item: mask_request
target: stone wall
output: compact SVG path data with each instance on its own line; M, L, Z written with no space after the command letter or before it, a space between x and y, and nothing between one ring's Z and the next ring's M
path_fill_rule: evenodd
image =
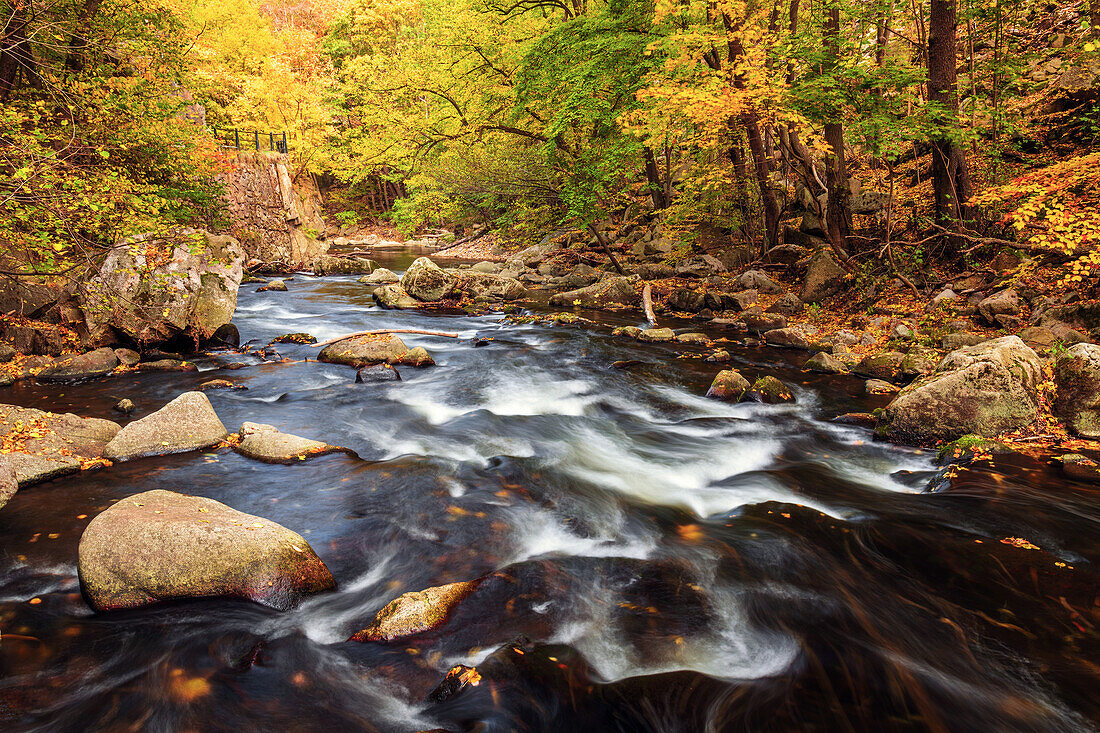
M320 195L309 176L302 175L292 183L286 155L270 152L240 151L223 181L227 192L231 231L242 244L248 257L268 262L281 261L296 267L306 266L315 258L327 252L327 245L315 238L326 229L321 214Z

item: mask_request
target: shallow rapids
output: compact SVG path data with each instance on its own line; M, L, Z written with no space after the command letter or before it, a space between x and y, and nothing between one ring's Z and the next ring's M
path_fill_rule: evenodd
M633 316L604 316L605 328L510 325L501 317L380 310L355 279L297 276L286 293L242 291L235 321L243 340L262 346L283 333L306 331L322 340L362 329L407 328L459 332L460 339L402 334L407 345L427 347L439 366L401 369L401 382L355 385L353 368L314 362L317 348L275 344L284 361L223 354L250 366L231 372L206 359L198 373L136 373L79 385L16 384L1 401L118 420L111 408L122 396L134 400L137 419L215 375L249 388L207 393L229 430L251 420L355 450L290 466L262 464L225 450L142 460L22 489L0 515L0 722L6 730L293 731L657 731L790 730L1093 731L1100 716L1095 558L1100 557L1100 492L1023 458L977 468L952 481L938 480L935 454L873 442L868 431L829 422L838 413L882 406L854 377L809 375L798 370L804 355L775 349L730 347L734 365L748 376L774 373L795 391L796 405L724 404L701 397L717 368L667 347L611 338L611 325L633 322ZM248 602L206 600L95 616L80 596L75 551L84 525L113 501L155 487L202 495L301 532L331 569L339 589L281 614ZM495 573L493 586L462 607L440 633L390 645L347 642L383 605L404 592ZM482 681L438 702L428 696L454 664L476 665ZM1004 543L1022 537L1038 550Z

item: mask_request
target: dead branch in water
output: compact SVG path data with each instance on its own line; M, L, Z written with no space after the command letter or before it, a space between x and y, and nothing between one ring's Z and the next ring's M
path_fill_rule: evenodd
M414 329L381 329L377 330L370 330L355 332L314 344L311 347L316 348L348 339L360 336L392 334L417 334L444 337L453 338L460 338L459 334L455 333Z

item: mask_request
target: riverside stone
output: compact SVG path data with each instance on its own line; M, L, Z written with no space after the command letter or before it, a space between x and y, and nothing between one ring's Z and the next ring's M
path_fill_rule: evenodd
M1041 379L1041 368L1037 355L1016 336L1008 336L952 351L937 367L934 373L903 389L883 412L877 430L882 436L894 441L919 445L932 445L939 441L951 441L969 433L990 438L1004 431L1023 428L1038 416L1038 385Z
M227 437L228 432L218 417L206 395L201 392L184 392L156 412L128 424L117 433L104 448L103 456L113 461L124 461L148 456L163 455L201 449L215 445Z
M715 377L706 395L710 398L731 402L740 402L751 388L750 382L736 370L730 369L721 371Z
M306 596L335 588L335 582L327 567L301 535L267 519L244 513L214 500L155 489L125 498L95 517L82 534L78 551L78 568L83 593L95 610L104 611L138 607L167 600L201 597L228 597L245 599L280 610L292 609Z
M364 642L380 641L389 642L423 633L438 627L447 619L454 608L477 588L479 581L463 581L403 594L382 608L370 625L351 636L349 641Z
M58 382L75 381L105 376L115 369L119 364L119 360L113 349L104 347L93 351L78 355L58 358L40 370L36 379L45 382Z
M1095 439L1100 438L1100 346L1080 342L1058 355L1054 365L1054 375L1057 392L1053 407L1054 412L1073 434L1086 438Z
M266 462L275 463L296 463L311 457L342 451L340 447L330 445L323 442L281 432L274 426L249 422L245 422L238 431L242 441L234 448L243 455Z

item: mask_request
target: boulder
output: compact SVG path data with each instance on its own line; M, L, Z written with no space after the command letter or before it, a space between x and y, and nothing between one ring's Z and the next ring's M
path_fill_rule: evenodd
M769 331L777 329L782 329L787 327L787 319L781 314L759 312L758 308L743 314L742 319L749 331L758 334L763 334Z
M1053 348L1059 341L1053 330L1047 327L1039 326L1033 326L1024 329L1018 334L1023 341L1029 346L1037 350L1047 350Z
M370 285L386 285L399 282L401 278L395 273L389 269L380 267L364 277L359 278L358 282Z
M643 280L656 280L674 277L676 273L672 266L665 264L658 263L656 264L641 264L636 266L634 270Z
M4 507L16 493L19 487L15 465L9 460L7 456L0 455L0 510Z
M706 305L706 293L686 288L680 288L671 292L666 302L667 308L671 310L692 313L700 312Z
M98 611L133 608L169 600L200 597L241 598L282 611L295 607L305 596L333 589L336 585L327 567L301 535L267 519L243 513L214 500L155 489L130 496L97 515L87 526L78 545L78 568L82 590L90 605Z
M471 266L470 270L475 272L488 273L499 273L503 266L499 263L497 263L486 261L481 261Z
M44 382L60 382L75 381L105 376L115 369L119 364L119 360L113 349L106 347L82 354L59 358L39 371L37 379Z
M400 284L390 284L375 289L372 295L375 302L380 306L387 309L411 309L419 307L422 303L409 295Z
M426 589L401 595L380 610L370 625L351 636L349 640L363 643L376 641L389 642L405 638L433 630L445 622L454 608L477 588L479 581L465 581Z
M273 339L271 343L308 344L313 344L317 342L317 338L311 334L304 332L295 332L281 335Z
M810 357L805 364L804 368L810 371L826 374L834 374L847 373L849 370L847 365L836 357L822 352L820 352Z
M727 268L721 261L711 255L704 255L686 259L676 264L675 269L676 275L682 277L702 278L726 272Z
M137 364L141 358L139 353L133 350L125 348L116 348L114 352L118 361L122 366L131 367Z
M637 336L637 340L648 342L670 342L675 340L675 332L670 328L652 328L641 330Z
M111 421L95 418L84 418L71 414L56 414L35 409L0 404L0 438L11 447L5 456L16 472L19 485L24 486L78 471L84 462L98 458L103 454L104 446L120 431L120 425Z
M128 398L123 398L116 403L113 408L115 410L126 415L131 414L136 408L133 402Z
M623 326L615 328L612 332L613 336L634 338L638 338L642 330L642 329L636 326Z
M324 254L315 258L310 265L314 273L319 276L334 275L360 275L369 274L378 268L378 264L372 260L337 256Z
M15 357L17 352L13 347L6 343L0 342L0 363L6 363L11 361Z
M906 354L894 351L889 351L867 356L860 360L853 370L856 374L867 377L884 380L895 380L898 376L901 364Z
M767 274L760 270L748 270L736 279L741 288L746 289L752 289L764 294L778 294L784 292L783 288L768 277Z
M809 341L799 328L788 327L769 330L763 334L764 341L770 345L808 350L810 349L810 345Z
M706 344L709 340L706 334L699 332L690 332L676 335L675 341L679 343L700 344Z
M197 365L191 362L175 359L161 359L153 361L139 363L136 368L140 371L161 371L184 372L194 372L198 370Z
M281 292L286 292L288 289L285 283L282 279L274 279L258 288L256 292L266 292L270 291Z
M917 346L910 349L900 363L898 369L899 376L909 379L926 376L932 373L941 360L940 354L935 350Z
M1021 308L1019 297L1015 290L1009 289L990 296L979 302L977 306L982 318L991 325L1001 325L1006 317L1014 318L1020 315Z
M740 402L751 388L750 382L736 370L729 369L721 371L717 374L709 388L706 396L715 399L731 402Z
M305 460L310 457L341 451L345 449L318 441L280 432L277 428L271 425L245 422L238 431L242 441L234 448L241 454L264 462L289 464Z
M803 312L805 307L800 298L794 294L788 293L779 298L777 301L767 308L765 312L772 313L778 313L787 316L794 316Z
M59 325L39 323L23 323L9 322L2 325L2 337L10 342L14 351L25 354L46 354L54 356L59 356L72 348L67 338L67 333Z
M800 298L805 303L818 303L839 292L842 288L846 272L836 261L828 250L819 250L809 259Z
M586 287L571 291L556 294L550 298L550 306L567 306L574 305L584 307L599 308L610 304L623 305L636 305L640 302L640 298L634 287L639 280L638 276L622 277L612 276Z
M93 339L110 342L114 330L139 343L160 343L180 336L201 340L209 338L222 326L230 322L235 311L238 290L243 274L244 254L235 238L179 229L166 237L172 247L170 258L164 263L159 260L160 248L151 247L147 254L144 245L154 239L151 235L139 238L130 246L115 247L109 251L101 267L81 291L80 302L87 328Z
M946 288L932 298L931 303L932 307L938 307L949 303L958 299L958 295L950 288Z
M420 257L411 264L402 277L400 282L406 293L416 299L425 302L432 302L442 300L449 295L458 283L458 278L453 274L441 268L427 257Z
M989 340L989 337L982 334L972 333L952 333L944 336L941 342L945 350L953 351L960 348L977 345Z
M159 410L126 425L108 442L103 451L103 456L113 461L124 461L148 456L163 455L201 449L215 445L227 437L228 433L215 412L208 398L201 392L193 391L181 394Z
M363 367L357 370L355 383L370 384L401 381L401 376L397 369L391 365L385 364L377 364Z
M426 367L435 365L435 361L424 347L417 346L409 350L404 354L389 363L417 367Z
M392 334L379 334L350 337L327 345L319 353L317 359L322 362L344 364L359 367L371 364L395 362L408 353L409 349L400 338Z
M939 364L933 374L918 381L901 391L882 413L877 431L891 441L919 445L932 445L939 441L950 441L971 433L990 438L1005 431L1025 427L1037 417L1039 403L1037 391L1041 370L1038 356L1016 336L1007 336L953 351Z
M772 263L781 264L789 266L793 265L810 254L810 250L796 243L778 245L769 249L765 256L768 261Z
M873 395L892 394L901 391L898 386L890 382L879 379L868 379L865 383L865 393Z
M1054 364L1054 375L1056 387L1056 396L1053 406L1054 413L1063 421L1070 432L1080 437L1091 439L1100 439L1100 345L1081 343L1073 346L1058 355Z
M768 404L787 403L793 402L794 398L790 391L780 380L773 376L767 375L758 378L752 385L749 395L756 401Z
M727 310L740 312L747 310L753 306L758 300L759 296L759 291L752 289L738 291L733 293L721 293L720 310Z

